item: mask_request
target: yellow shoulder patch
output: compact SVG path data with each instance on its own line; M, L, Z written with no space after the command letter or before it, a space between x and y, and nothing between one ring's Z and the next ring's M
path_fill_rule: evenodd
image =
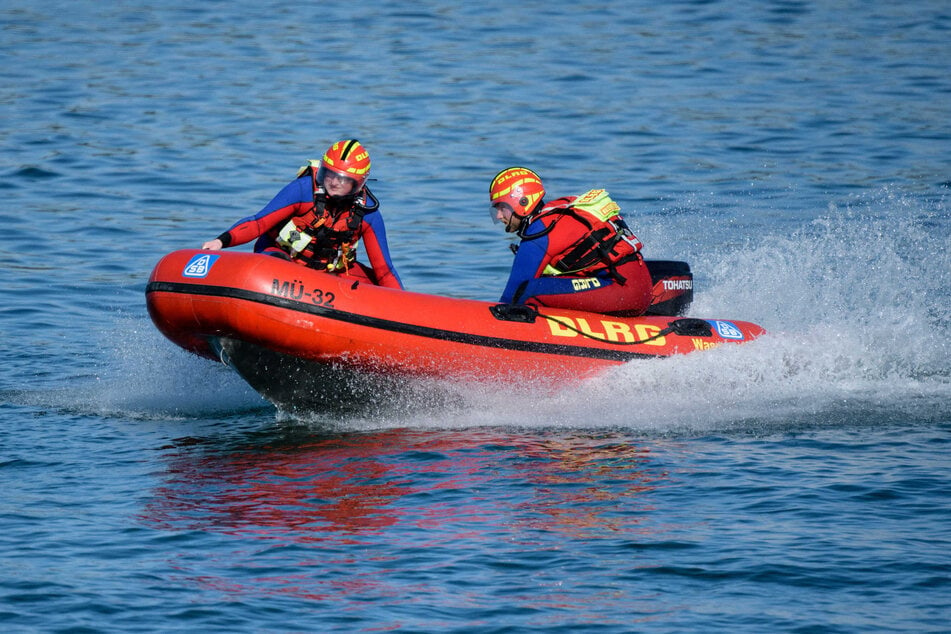
M311 168L319 168L321 161L320 159L308 159L306 164L300 167L297 173L298 178Z
M578 197L571 205L574 208L587 213L605 222L615 216L619 215L620 208L618 204L610 198L605 189L592 189Z

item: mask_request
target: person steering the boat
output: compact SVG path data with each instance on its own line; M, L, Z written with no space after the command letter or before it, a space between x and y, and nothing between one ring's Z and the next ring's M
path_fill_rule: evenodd
M308 266L381 286L402 289L403 285L392 262L388 248L385 228L378 201L366 185L371 164L369 153L358 140L342 140L331 144L320 161L311 160L299 170L296 178L285 186L267 205L254 215L243 218L217 237L204 243L202 249L216 250L246 243L256 239L254 251L284 258ZM356 260L356 247L362 238L369 266Z
M651 276L640 252L642 245L619 214L620 208L603 189L593 189L579 196L567 196L545 203L545 189L538 173L523 167L511 167L498 172L489 187L491 212L494 222L504 224L506 232L517 234L521 239L519 245L512 245L515 257L507 284L499 301L505 303L574 309L620 316L637 316L646 312L651 302Z

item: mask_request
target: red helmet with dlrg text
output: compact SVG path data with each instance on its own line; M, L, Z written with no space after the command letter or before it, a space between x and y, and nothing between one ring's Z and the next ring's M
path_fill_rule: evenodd
M316 176L317 183L322 186L329 172L345 179L352 184L348 196L358 194L365 185L371 166L369 154L362 144L356 140L341 140L331 145L324 154Z
M511 207L515 215L521 218L527 217L542 204L545 193L544 187L540 178L534 171L523 167L510 167L501 171L495 176L490 185L490 204L494 208L501 204Z

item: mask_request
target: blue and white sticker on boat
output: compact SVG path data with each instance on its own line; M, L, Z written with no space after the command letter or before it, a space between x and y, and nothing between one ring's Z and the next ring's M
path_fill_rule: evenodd
M709 320L709 322L716 330L720 337L727 339L742 340L745 338L743 332L734 324L728 321L713 320Z
M185 267L182 273L183 277L199 278L203 278L207 276L215 261L218 259L219 255L205 254L197 254L191 258Z

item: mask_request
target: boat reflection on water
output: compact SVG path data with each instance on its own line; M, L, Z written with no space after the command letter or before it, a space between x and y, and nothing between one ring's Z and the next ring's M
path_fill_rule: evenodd
M395 429L370 433L269 439L223 450L192 442L181 442L170 450L165 478L144 511L143 521L154 527L171 530L202 530L300 543L325 541L348 542L386 534L388 539L423 535L428 540L457 540L516 527L562 531L586 537L636 530L649 506L649 493L663 482L667 474L650 464L650 452L619 436L548 434L521 435L516 432L481 429L458 431L412 431Z

